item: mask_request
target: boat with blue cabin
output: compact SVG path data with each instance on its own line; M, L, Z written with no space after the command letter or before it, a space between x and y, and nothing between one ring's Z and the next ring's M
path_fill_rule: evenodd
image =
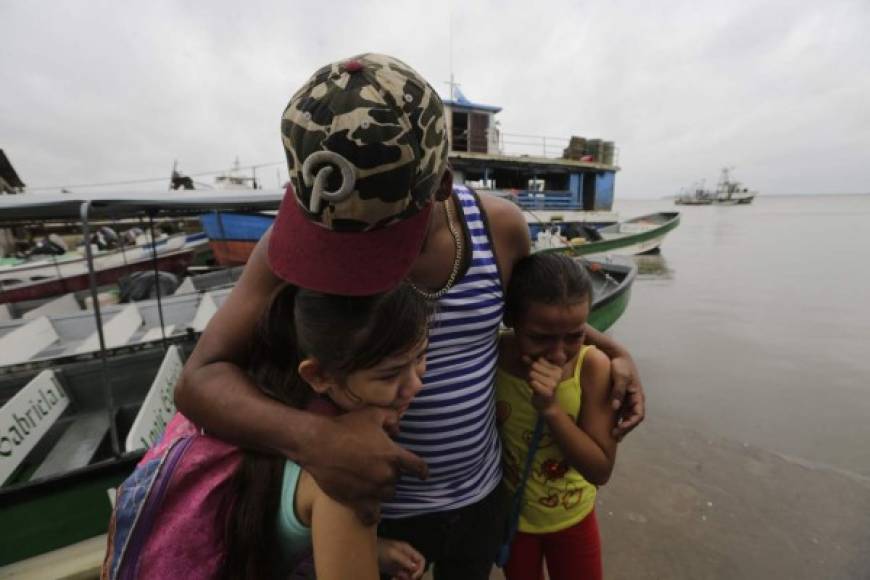
M574 136L569 139L503 133L496 116L502 109L498 106L471 102L455 84L451 84L451 98L444 101L449 142L448 156L456 184L511 200L522 209L527 221L534 250L555 249L554 240L561 239L574 242L562 245L576 255L611 253L631 254L656 248L665 234L678 224L679 214L641 216L623 227L613 209L616 174L619 169L615 142ZM209 238L216 261L222 265L244 265L257 242L274 220L274 213L242 214L215 211L201 216L203 228ZM607 238L607 243L580 247L580 243L600 241ZM601 228L606 228L601 236L594 233Z
M511 199L524 210L532 238L556 224L565 235L573 224L583 224L596 227L615 223L618 215L613 211L615 176L620 169L616 164L616 148L613 142L574 136L569 139L532 135L503 133L496 116L502 109L496 106L472 102L454 85L451 98L444 101L449 135L449 159L456 182L465 184L478 191L490 193Z

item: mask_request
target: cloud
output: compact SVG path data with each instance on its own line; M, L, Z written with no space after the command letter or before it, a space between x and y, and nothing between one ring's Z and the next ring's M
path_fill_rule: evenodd
M445 95L451 70L470 99L502 106L501 127L505 133L597 137L617 141L622 169L617 181L617 195L648 198L666 195L699 178L714 179L721 165L737 165L737 177L766 193L867 192L868 172L863 156L870 146L870 41L863 32L870 24L870 10L864 2L836 1L827 3L768 1L737 3L691 2L519 2L304 2L156 1L132 5L106 1L45 4L19 1L0 3L0 17L7 25L0 65L4 96L0 104L1 145L30 187L168 176L173 160L191 174L228 167L237 156L243 165L282 161L277 121L291 93L321 64L360 52L375 51L397 55L419 70ZM267 186L283 179L280 165L259 170Z

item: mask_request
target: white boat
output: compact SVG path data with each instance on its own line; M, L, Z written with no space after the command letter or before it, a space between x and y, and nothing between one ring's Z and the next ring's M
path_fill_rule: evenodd
M726 167L721 170L720 178L715 193L715 203L722 205L734 205L751 204L758 192L752 191L739 182L731 178L731 171L733 168Z
M76 250L57 256L46 256L17 264L0 265L0 302L14 302L43 298L87 288L89 271L86 256ZM207 247L207 237L202 232L194 234L177 234L160 239L154 244L147 242L134 246L94 252L94 268L100 284L112 283L126 274L146 267L156 252L159 269L180 273L192 263L194 252Z
M0 226L14 226L24 222L45 221L80 222L84 232L89 230L88 220L140 216L144 214L155 216L197 216L206 211L225 208L259 211L277 208L283 196L281 191L248 190L219 192L175 192L152 195L137 193L124 194L60 195L17 196L12 199L0 199ZM0 272L3 281L0 287L0 304L56 296L90 287L89 265L87 257L77 257L66 261L49 260L39 263L18 264ZM93 270L96 286L113 283L126 274L151 267L152 245L146 244L132 250L127 248L93 255ZM157 269L180 273L192 264L194 252L207 247L208 240L203 233L188 235L182 234L158 241L153 248L157 254Z
M703 184L693 186L689 192L684 191L674 197L674 203L678 205L738 205L751 204L758 192L749 189L739 182L732 179L731 174L732 167L726 167L721 170L720 178L715 190L705 189Z

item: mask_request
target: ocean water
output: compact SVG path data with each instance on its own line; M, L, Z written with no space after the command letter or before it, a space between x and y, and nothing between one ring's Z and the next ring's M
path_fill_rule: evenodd
M670 200L617 200L615 208L623 219L656 211L681 211L681 225L666 238L659 255L637 257L640 269L628 310L610 332L629 347L639 366L648 398L648 414L804 461L870 477L870 204L870 195L760 196L751 206L674 206Z

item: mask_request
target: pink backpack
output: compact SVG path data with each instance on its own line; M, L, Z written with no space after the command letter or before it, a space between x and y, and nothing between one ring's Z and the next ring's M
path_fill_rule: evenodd
M219 579L225 550L224 539L227 512L232 506L233 478L243 458L243 450L206 434L178 412L167 426L161 440L146 453L131 476L118 488L115 506L109 526L107 552L101 572L102 580L130 580L160 578L183 578L187 580ZM310 552L295 564L290 579L314 579L313 557ZM310 412L330 416L338 414L338 409L327 399L314 398L306 408Z
M244 455L239 448L201 433L198 428L181 414L176 414L168 426L161 441L147 452L134 472L118 489L115 507L109 527L107 553L100 577L109 580L131 580L141 578L184 578L188 580L211 579L219 577L224 551L225 514L233 499L230 495L233 477Z

